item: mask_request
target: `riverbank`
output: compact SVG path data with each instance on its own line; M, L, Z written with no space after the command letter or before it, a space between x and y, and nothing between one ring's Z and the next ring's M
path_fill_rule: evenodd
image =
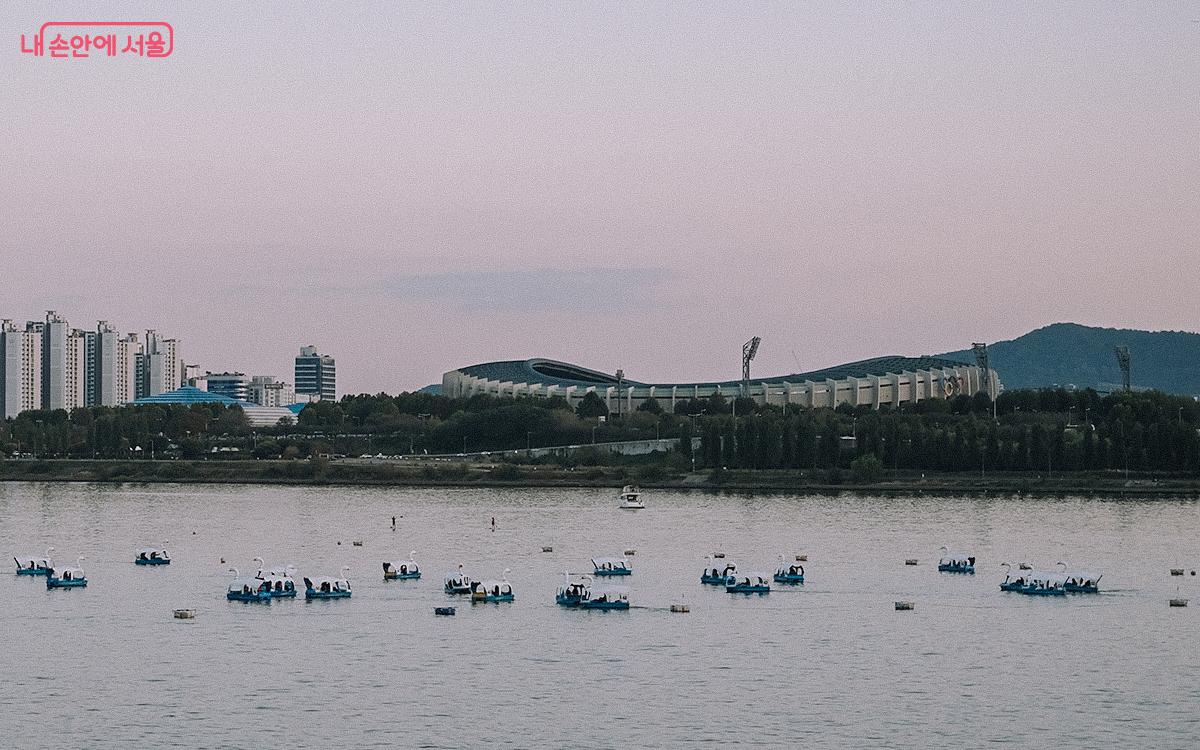
M0 462L0 481L96 482L111 483L220 483L318 485L533 487L613 487L632 482L647 488L835 493L845 491L876 494L1012 494L1051 495L1200 496L1200 477L1127 477L1123 475L1073 472L1045 475L1026 473L899 475L870 483L830 482L825 472L732 470L720 472L673 472L654 466L635 469L619 466L566 468L557 466L415 461L331 460L318 459L313 461L187 460L137 461L81 460L28 460Z

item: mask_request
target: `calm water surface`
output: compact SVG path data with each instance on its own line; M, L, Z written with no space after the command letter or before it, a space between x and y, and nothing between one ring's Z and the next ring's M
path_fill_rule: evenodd
M46 591L43 579L0 574L0 713L4 747L566 747L756 746L761 747L1193 747L1200 743L1200 577L1170 578L1171 567L1199 568L1200 504L1186 500L903 498L647 493L645 512L619 512L614 492L563 490L316 488L241 486L118 486L0 483L0 549L7 555L38 552L51 545L60 564L86 554L87 590ZM296 565L300 575L332 575L350 565L353 599L327 602L281 601L260 605L224 601L229 566L253 574L255 556ZM636 548L628 613L561 610L552 600L563 570L586 571L589 558ZM808 553L807 584L761 597L737 597L697 583L706 552L723 550L744 569L773 570L780 554ZM1051 568L1058 559L1104 572L1104 594L1051 600L1001 593L1001 562L1021 559ZM441 593L442 576L461 561L475 577L498 577L509 567L516 603L474 606ZM426 577L416 582L384 582L380 562L415 550ZM941 545L976 553L978 575L938 575L935 564ZM174 563L166 568L134 567L133 550L167 539ZM200 610L194 622L172 619L179 606ZM1196 597L1191 608L1167 608L1174 596ZM456 618L434 617L432 609L457 604ZM915 612L894 612L897 599L916 601ZM688 602L691 614L669 614L671 602Z

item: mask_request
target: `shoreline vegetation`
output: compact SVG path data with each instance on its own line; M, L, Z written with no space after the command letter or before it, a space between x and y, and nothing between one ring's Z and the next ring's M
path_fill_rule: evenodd
M613 490L628 482L650 489L753 492L820 493L848 492L877 495L952 494L1012 494L1036 496L1088 495L1150 497L1200 497L1200 479L1188 476L1130 477L1118 473L1068 472L1047 475L1030 472L906 474L867 480L816 471L773 470L669 471L657 465L573 467L458 461L401 460L327 459L297 460L189 460L31 459L0 461L0 482L64 482L130 484L182 483L263 484L336 487L341 486L595 488Z
M590 391L573 404L561 397L504 399L479 395L459 399L424 393L356 395L311 404L273 425L252 425L240 406L163 404L24 412L0 423L0 480L107 482L203 482L335 485L614 487L633 482L647 488L780 492L969 493L1160 495L1200 495L1200 400L1151 391L1128 391L1103 395L1091 390L1047 389L1002 392L994 402L984 393L907 402L898 407L840 404L835 408L755 403L754 399L713 397L661 403L651 398L632 412L610 413L609 403Z

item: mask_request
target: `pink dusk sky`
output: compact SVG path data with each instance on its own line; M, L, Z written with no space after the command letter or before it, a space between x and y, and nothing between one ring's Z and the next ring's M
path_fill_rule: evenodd
M339 392L401 391L439 381L444 370L488 360L549 356L651 382L737 378L741 344L755 334L763 338L755 372L780 375L877 355L935 353L1010 338L1055 321L1133 328L1197 330L1200 304L1200 8L1194 3L524 3L63 2L5 2L0 11L0 318L37 319L53 308L84 329L103 318L133 332L150 327L183 340L184 358L204 369L291 376L291 359L305 343L338 357ZM175 53L167 59L50 60L20 53L20 36L54 20L163 20L175 26Z

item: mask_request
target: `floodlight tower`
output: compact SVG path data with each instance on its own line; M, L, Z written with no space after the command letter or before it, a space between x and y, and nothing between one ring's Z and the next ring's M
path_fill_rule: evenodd
M1121 345L1115 346L1114 350L1122 375L1122 380L1123 390L1127 391L1131 391L1131 380L1130 376L1131 362L1130 352L1127 345Z
M993 406L993 419L996 419L996 398L992 391L987 347L987 343L973 343L972 347L976 360L978 366L981 371L981 384L983 392L987 394Z
M749 392L750 364L757 352L761 339L760 337L756 336L743 345L742 356L742 377L741 396L747 396Z
M973 343L972 348L977 364L981 371L981 382L982 390L991 397L987 343Z

